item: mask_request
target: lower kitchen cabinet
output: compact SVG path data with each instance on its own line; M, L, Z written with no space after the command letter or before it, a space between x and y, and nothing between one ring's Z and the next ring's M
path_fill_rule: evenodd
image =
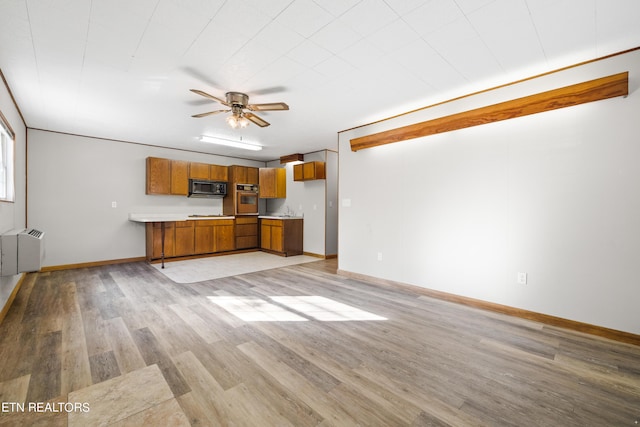
M162 258L162 230L161 232L162 223L158 222L146 223L146 246L147 260L158 259ZM165 257L171 257L175 256L175 222L165 222L164 253Z
M194 238L195 236L194 254L202 254L235 250L234 231L234 219L227 219L225 220L203 220L195 221L195 229Z
M188 256L194 254L194 226L193 221L177 221L175 224L175 249L174 256Z
M260 219L260 247L262 250L286 256L303 254L303 218L271 219Z
M164 257L168 258L206 254L210 253L231 251L235 250L235 228L233 219L221 219L219 220L208 220L164 222ZM148 261L160 259L162 255L162 223L158 222L146 223L146 257Z
M248 216L242 217L238 216L235 220L236 221L235 230L235 245L236 249L250 249L258 247L258 218L255 216Z
M233 218L228 220L217 220L214 226L214 251L216 252L231 251L236 249L235 244L234 222Z

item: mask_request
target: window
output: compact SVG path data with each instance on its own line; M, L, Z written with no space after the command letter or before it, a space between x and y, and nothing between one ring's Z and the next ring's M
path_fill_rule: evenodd
M4 116L0 113L0 201L5 201L14 202L14 155L15 135Z

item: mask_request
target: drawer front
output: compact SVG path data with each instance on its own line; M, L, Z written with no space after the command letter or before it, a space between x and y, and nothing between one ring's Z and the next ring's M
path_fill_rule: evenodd
M282 226L283 224L283 220L267 219L263 219L261 220L263 225L274 226Z
M215 220L211 219L213 220L199 220L189 221L195 223L196 227L209 227L214 226L231 225L235 224L233 219L225 219Z
M245 249L254 248L258 247L258 241L257 236L240 236L236 237L236 249Z
M258 222L258 218L249 216L250 217L242 217L238 216L240 217L236 217L235 222L236 220L236 224L256 224L256 226Z
M237 224L236 227L236 236L257 236L258 232L258 228L257 224Z
M175 226L175 222L164 222L165 226L165 230L173 229ZM153 228L158 230L159 232L160 228L161 230L162 224L161 222L153 222Z
M193 228L193 222L191 221L176 221L175 224L176 228Z

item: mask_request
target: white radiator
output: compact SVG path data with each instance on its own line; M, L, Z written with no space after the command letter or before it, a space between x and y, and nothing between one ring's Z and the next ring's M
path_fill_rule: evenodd
M15 275L22 272L30 272L40 270L44 254L44 243L43 245L44 232L34 229L16 229L0 235L0 276L7 276Z

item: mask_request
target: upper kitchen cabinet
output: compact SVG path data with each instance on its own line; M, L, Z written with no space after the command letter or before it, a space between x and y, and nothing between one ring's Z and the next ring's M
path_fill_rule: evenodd
M202 163L194 162L189 163L189 179L197 179L217 181L228 181L228 167L224 166Z
M300 181L326 179L325 162L321 161L312 161L294 165L293 169L294 177L294 181Z
M241 166L237 165L233 165L229 167L229 180L234 184L259 184L259 173L258 168L254 167Z
M286 198L286 169L282 168L259 168L259 198Z
M188 195L188 177L189 163L185 161L172 160L152 157L148 157L146 163L146 194L163 195Z

